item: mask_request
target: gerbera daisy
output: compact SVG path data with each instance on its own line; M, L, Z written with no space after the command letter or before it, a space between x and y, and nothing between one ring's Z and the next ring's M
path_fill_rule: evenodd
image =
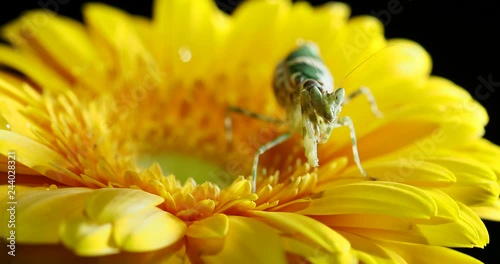
M1 224L0 235L8 246L14 244L15 260L21 262L48 260L52 263L96 259L106 261L164 263L354 263L478 262L448 247L484 247L488 242L488 233L479 217L499 220L499 168L500 149L482 137L488 117L484 109L465 91L448 80L430 75L431 60L423 48L408 39L385 40L381 22L369 16L350 18L346 4L332 3L315 8L305 3L264 0L245 3L229 16L218 10L213 2L206 0L157 0L152 19L133 16L104 4L89 4L84 7L84 24L42 11L32 11L2 28L2 36L12 44L0 46L0 99L5 107L0 112L0 134L1 172L7 178L15 170L15 182L0 187L0 202L14 209L0 211ZM271 87L275 65L302 41L316 42L328 68L347 92L366 86L371 89L385 117L375 118L365 100L354 101L343 108L342 115L350 116L356 125L359 150L363 166L373 180L361 175L352 157L348 129L335 129L330 142L318 146L319 168L308 166L299 135L265 153L260 159L256 192L252 192L250 174L253 156L257 148L283 133L287 128L239 116L233 118L233 148L227 148L224 126L225 110L229 104L271 116L283 117L284 113L275 100ZM357 46L360 33L366 41Z

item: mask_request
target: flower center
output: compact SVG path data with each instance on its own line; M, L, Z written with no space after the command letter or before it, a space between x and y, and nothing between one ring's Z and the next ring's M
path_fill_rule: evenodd
M137 162L140 168L148 168L155 162L159 164L162 169L164 174L168 175L172 174L176 176L177 180L184 182L189 178L193 178L196 182L201 183L207 181L215 183L219 185L219 187L225 187L231 182L216 180L220 179L220 175L224 168L219 164L215 163L203 158L192 155L169 151L164 152L160 152L141 155ZM227 178L234 179L236 175L231 175L227 172Z
M239 176L247 177L251 175L255 152L261 147L286 132L287 126L278 126L247 116L236 113L231 113L232 126L230 130L232 137L230 142L226 136L228 132L226 126L227 106L233 106L266 115L277 115L279 109L274 106L273 94L239 98L240 94L229 93L231 87L264 87L265 83L251 84L249 78L237 78L238 82L228 83L228 77L217 77L213 80L205 80L189 81L166 76L149 88L144 88L144 94L139 98L134 97L133 85L129 85L114 98L124 108L119 111L121 115L114 127L121 127L115 136L122 139L127 147L123 154L132 153L130 160L135 160L135 165L142 170L149 168L156 162L161 166L163 176L173 174L178 181L183 182L190 178L201 184L208 181L222 188L227 187ZM293 138L260 156L257 175L261 178L279 172L279 179L285 178L296 164L297 160L303 157L301 145L297 145L297 138Z

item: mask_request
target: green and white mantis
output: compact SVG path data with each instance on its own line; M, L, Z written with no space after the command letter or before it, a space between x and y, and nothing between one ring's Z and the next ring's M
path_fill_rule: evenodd
M308 162L312 167L319 167L319 162L317 152L317 144L326 143L334 128L347 126L350 131L354 161L362 175L367 176L361 164L358 152L356 133L351 118L347 116L339 117L343 105L361 94L366 95L372 111L377 117L382 115L370 90L366 87L362 87L346 96L343 88L334 89L334 84L332 75L321 59L318 48L315 44L310 42L299 46L277 65L274 76L273 87L274 93L278 102L285 110L287 114L287 120L278 120L272 117L266 116L233 106L228 107L225 121L227 138L231 139L231 112L242 114L268 122L289 124L289 131L260 147L255 154L252 169L252 191L256 192L256 185L259 156L268 150L285 141L294 133L301 133L303 137L303 144Z

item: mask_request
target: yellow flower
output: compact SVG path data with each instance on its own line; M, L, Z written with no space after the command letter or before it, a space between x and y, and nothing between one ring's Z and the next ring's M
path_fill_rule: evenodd
M8 245L15 243L16 262L66 262L84 257L100 258L104 261L159 263L305 263L406 263L479 262L447 247L484 247L488 242L488 232L479 217L500 221L499 189L500 148L481 138L488 118L485 110L462 89L448 80L430 75L431 59L423 48L408 40L385 40L381 22L367 16L349 19L349 8L339 2L314 8L304 3L292 4L286 1L249 1L228 17L207 0L159 0L155 3L153 20L137 17L102 4L89 4L84 7L84 24L42 11L29 12L3 28L2 34L13 46L0 45L0 99L4 107L0 111L0 146L2 174L9 175L9 160L15 160L15 194L9 183L0 187L0 203L14 208L14 217L7 209L0 212L0 235ZM275 66L301 41L313 41L319 46L323 59L335 78L337 87L342 86L348 92L367 85L374 94L385 118L376 118L363 98L344 106L342 114L354 119L362 164L373 180L362 177L352 159L348 129L336 129L328 143L318 146L320 168L311 168L306 161L299 135L271 150L261 157L257 191L252 193L249 175L254 152L258 147L286 131L286 127L276 126L234 115L234 142L232 150L226 147L224 115L227 104L274 116L284 116L276 102L270 86Z

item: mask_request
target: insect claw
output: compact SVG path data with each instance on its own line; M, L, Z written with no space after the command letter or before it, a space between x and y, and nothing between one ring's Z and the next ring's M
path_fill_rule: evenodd
M372 111L377 118L383 118L384 116L383 112L382 112L377 108L373 109L375 108L372 108Z

